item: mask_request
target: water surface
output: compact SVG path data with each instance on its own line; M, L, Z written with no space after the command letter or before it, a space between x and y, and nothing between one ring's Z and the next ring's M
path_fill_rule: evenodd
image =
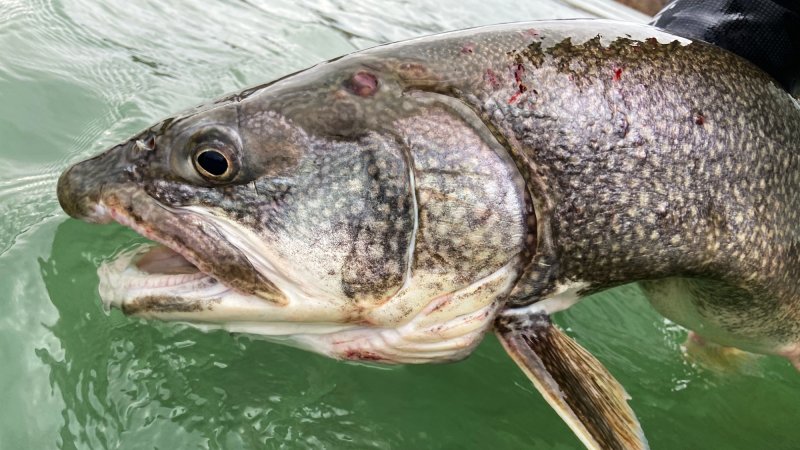
M70 163L93 154L165 116L228 92L277 77L323 60L375 44L464 27L533 18L587 17L587 12L553 1L389 1L187 0L182 2L102 0L1 0L0 11L0 229L0 449L93 448L403 448L578 448L577 441L490 336L470 359L458 364L381 369L337 362L289 348L223 332L204 333L175 324L151 323L101 311L95 271L100 262L143 239L119 226L92 226L65 217L58 207L54 190L57 174ZM761 357L737 372L720 373L689 363L680 350L686 333L657 315L632 285L593 298L559 316L557 321L604 362L626 387L654 449L717 448L796 448L799 436L800 377L782 360Z

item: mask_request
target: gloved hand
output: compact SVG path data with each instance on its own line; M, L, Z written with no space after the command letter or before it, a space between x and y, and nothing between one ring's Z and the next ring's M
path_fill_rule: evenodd
M771 75L789 92L796 97L800 94L800 0L676 0L664 8L650 24L686 38L705 41L726 49L749 60Z

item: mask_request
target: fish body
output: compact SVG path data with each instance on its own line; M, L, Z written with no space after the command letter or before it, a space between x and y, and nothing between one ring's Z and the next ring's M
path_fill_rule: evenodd
M376 47L223 98L158 123L128 141L66 171L59 183L59 200L70 216L96 222L117 221L172 249L129 253L101 267L101 294L107 302L130 314L271 336L336 358L407 363L456 360L467 356L494 326L507 348L557 410L573 408L568 420L587 446L614 447L614 427L594 428L573 411L584 408L547 391L551 379L567 393L573 384L555 362L560 357L586 362L588 353L553 334L547 318L585 295L638 280L658 311L710 340L756 352L781 354L797 361L800 327L798 318L798 240L800 108L774 80L747 61L714 46L677 37L647 26L606 21L572 20L522 23L472 29ZM617 388L591 408L620 411Z

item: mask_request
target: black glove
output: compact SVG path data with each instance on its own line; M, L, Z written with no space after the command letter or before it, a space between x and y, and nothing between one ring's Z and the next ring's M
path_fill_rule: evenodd
M800 93L800 0L676 0L662 10L650 24L682 37L705 41L726 49L749 60L774 77L789 92L796 96Z

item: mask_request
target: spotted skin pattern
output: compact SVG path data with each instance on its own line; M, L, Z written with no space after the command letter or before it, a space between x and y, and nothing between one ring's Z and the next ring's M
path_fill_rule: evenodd
M453 37L416 50L428 61L446 61L444 69L428 63L426 83L410 78L409 82L459 98L473 109L515 157L535 201L540 237L536 254L508 299L509 305L526 305L546 298L573 280L589 283L582 295L640 279L659 310L723 343L761 352L773 352L800 339L797 245L800 174L797 151L800 140L800 116L796 102L762 71L739 57L706 44L667 36L637 38L638 28L576 37L568 25L469 35L470 53L462 52L463 38ZM684 287L663 297L659 279L674 285L674 278L685 279Z
M507 263L512 256L519 252L519 243L525 232L523 215L519 208L516 187L510 183L497 182L498 174L507 173L499 179L511 180L515 174L495 155L494 151L460 121L441 111L436 111L427 115L401 120L398 128L410 130L408 144L414 162L420 215L415 255L415 265L429 271L438 278L437 284L451 277L455 285L462 285L489 275Z
M720 343L768 353L780 353L800 341L799 267L798 242L800 111L796 102L763 72L737 56L701 42L691 42L643 25L581 20L513 24L462 31L378 47L329 62L266 85L255 87L162 122L103 156L74 167L59 183L60 202L71 215L86 218L101 197L98 174L105 173L105 193L137 182L154 201L174 208L201 205L264 236L278 258L318 277L318 292L345 296L363 309L348 307L347 320L386 324L407 323L435 297L462 289L515 260L514 286L495 295L510 308L534 304L558 294L565 285L584 285L580 296L638 280L662 313ZM200 178L189 162L192 141L211 137L238 151L240 171L229 184L214 184ZM229 285L273 299L281 294L258 287L260 273L237 260L233 249L197 252L196 264ZM367 310L393 299L410 297L410 286L424 293L385 313ZM130 142L155 136L156 149L143 155ZM208 263L215 251L237 269L221 270L222 262ZM152 214L147 224L154 227L166 213Z

